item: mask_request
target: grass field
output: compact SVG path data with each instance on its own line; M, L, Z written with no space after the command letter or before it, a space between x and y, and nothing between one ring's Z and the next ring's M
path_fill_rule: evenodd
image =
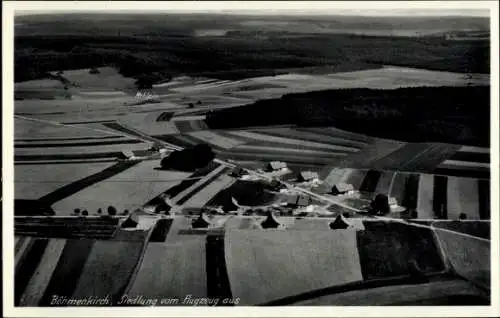
M323 296L315 297L311 299L294 302L292 305L297 306L323 306L327 305L332 306L386 306L390 305L403 306L435 305L429 299L429 297L439 298L443 296L446 301L451 292L458 300L456 305L468 305L470 301L479 295L483 295L484 292L470 284L461 280L445 280L435 282L415 284L404 284L400 285L375 288L370 288ZM486 305L484 298L481 303ZM448 306L452 302L448 299Z
M490 264L489 260L491 259L490 248L490 242L488 241L471 238L457 235L453 233L442 231L438 229L435 232L446 256L454 270L461 276L481 286L490 286Z
M356 252L356 235L354 231L325 232L317 231L263 231L233 230L226 233L225 242L225 254L229 279L233 295L238 295L241 299L241 305L255 305L324 287L362 280L360 261Z
M124 288L126 287L142 252L142 242L129 242L97 241L94 245L87 259L72 296L81 298L93 296L104 297L108 295L114 300L123 293Z
M46 165L41 164L29 165L19 165L15 166L14 175L15 194L14 195L16 199L37 199L50 193L60 188L77 180L98 172L112 165L112 163L84 163L82 164Z
M48 243L47 247L41 259L37 269L29 281L19 301L19 306L31 306L39 303L43 295L43 293L49 282L52 274L54 271L59 261L64 247L67 241L63 239L51 239Z
M98 68L99 74L89 74L90 69L70 70L65 71L60 75L71 83L75 84L79 88L83 88L87 89L96 87L101 88L105 87L111 90L134 88L134 80L130 78L126 78L119 74L117 70L111 67L102 67Z
M154 169L160 166L158 160L140 162L138 165L108 179L84 189L54 204L53 208L60 213L65 214L70 214L76 207L86 209L91 213L95 211L99 208L106 209L109 205L113 205L120 212L127 208L130 211L140 207L145 203L167 189L181 182L189 174L181 172L165 171Z
M150 243L147 248L143 260L136 277L132 284L128 294L131 297L140 295L147 298L177 298L182 301L188 294L194 297L206 297L207 292L205 254L205 237L199 237L185 242L173 244L155 243ZM158 305L169 305L158 302Z

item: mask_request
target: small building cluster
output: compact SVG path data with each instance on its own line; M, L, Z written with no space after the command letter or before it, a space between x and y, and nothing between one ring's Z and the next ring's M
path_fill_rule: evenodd
M269 172L278 171L283 169L287 169L287 165L285 162L277 161L272 161L267 165L266 170Z
M294 208L299 207L304 207L309 205L313 202L310 196L294 194L287 197L285 202L286 206Z
M307 171L303 171L299 173L298 178L297 178L299 182L306 182L315 180L319 179L318 173L317 172Z
M336 184L332 187L331 192L331 194L335 195L346 194L350 192L350 191L354 191L354 187L350 184L341 182L341 183Z

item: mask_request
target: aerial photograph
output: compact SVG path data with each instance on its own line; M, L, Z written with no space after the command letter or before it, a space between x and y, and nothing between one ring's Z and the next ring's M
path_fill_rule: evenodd
M120 10L66 11L14 11L14 73L13 112L14 179L13 307L324 306L491 306L490 86L490 10L436 10L428 12L362 10L353 2L351 11L168 11L168 2L158 2L158 10Z

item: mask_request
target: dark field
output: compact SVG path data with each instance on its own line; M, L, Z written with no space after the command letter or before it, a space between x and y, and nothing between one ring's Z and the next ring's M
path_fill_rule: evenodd
M490 102L490 86L467 87L433 87L403 88L392 90L354 89L330 90L304 93L288 94L278 99L261 100L246 106L214 111L207 114L206 122L210 129L230 129L248 127L276 125L323 126L333 126L345 130L377 137L414 142L437 142L466 145L489 146L490 132L489 128ZM442 151L436 149L430 157L439 160Z

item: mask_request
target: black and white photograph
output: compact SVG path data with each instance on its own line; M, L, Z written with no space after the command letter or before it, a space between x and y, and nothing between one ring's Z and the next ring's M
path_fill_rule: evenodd
M166 309L176 307L196 310L275 307L354 307L365 306L424 309L457 306L456 313L499 313L494 279L498 279L498 192L498 153L498 84L498 50L498 30L491 29L493 17L498 28L498 3L494 1L428 1L417 6L412 1L376 2L304 2L285 1L254 3L189 1L127 2L27 2L7 1L9 7L11 38L9 78L11 105L3 104L4 141L3 154L3 196L4 252L10 259L7 271L4 257L4 304L13 309L71 309L126 307L121 317L137 308Z

